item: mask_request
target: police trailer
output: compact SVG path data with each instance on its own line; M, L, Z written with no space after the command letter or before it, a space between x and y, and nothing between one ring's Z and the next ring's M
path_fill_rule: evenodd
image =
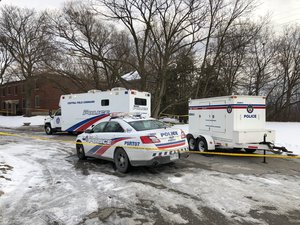
M112 112L124 112L141 114L145 117L150 117L151 111L150 104L151 106L151 95L147 92L141 92L134 90L127 90L119 87L106 91L92 90L85 93L61 95L59 104L60 108L53 115L51 114L45 118L44 124L45 132L49 135L56 132L63 131L74 133L80 133L84 131L93 124L101 120L107 119Z
M269 150L276 153L289 152L283 147L277 147L274 145L275 141L275 132L272 130L266 130L266 102L265 97L257 96L226 96L222 97L218 97L189 100L189 133L187 137L190 149L202 151L220 149L244 149L247 153L252 153L258 150Z

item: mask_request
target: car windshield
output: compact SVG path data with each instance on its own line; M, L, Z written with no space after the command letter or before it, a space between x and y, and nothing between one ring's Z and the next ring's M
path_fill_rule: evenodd
M157 129L166 128L167 126L168 125L160 121L156 120L143 120L141 121L137 121L127 122L137 131L141 131Z

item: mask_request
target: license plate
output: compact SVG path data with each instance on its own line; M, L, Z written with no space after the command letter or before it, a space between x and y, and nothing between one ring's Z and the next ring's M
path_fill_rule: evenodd
M177 153L170 155L170 160L175 160L179 159L179 154Z

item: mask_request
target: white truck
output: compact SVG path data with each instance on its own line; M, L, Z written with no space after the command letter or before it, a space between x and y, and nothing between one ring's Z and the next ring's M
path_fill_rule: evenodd
M57 132L64 131L72 133L81 133L95 123L109 117L110 114L114 112L122 112L142 114L145 117L150 117L151 113L151 95L147 92L141 92L134 90L127 90L124 88L117 87L107 91L92 90L87 93L71 94L60 96L59 109L54 114L50 113L45 119L44 124L45 132L49 135Z
M247 152L252 153L258 150L270 150L276 152L288 151L283 147L277 147L274 145L275 139L275 132L271 130L266 130L266 98L261 96L244 96L235 95L231 96L217 97L210 98L189 100L189 132L187 136L190 150L202 151L220 149L243 149Z

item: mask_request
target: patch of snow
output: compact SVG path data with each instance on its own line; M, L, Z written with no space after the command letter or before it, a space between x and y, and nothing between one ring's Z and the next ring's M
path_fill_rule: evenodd
M266 124L267 129L274 130L276 131L276 143L274 143L278 146L283 146L294 153L300 155L300 138L299 140L300 134L300 123L294 122L267 122L267 126Z
M0 116L0 127L4 127L13 128L20 127L24 125L24 123L30 123L30 126L34 126L43 125L45 116L34 116L30 117L18 116Z
M121 76L124 80L128 81L137 80L141 79L141 78L138 72L137 71L134 71L130 72Z

